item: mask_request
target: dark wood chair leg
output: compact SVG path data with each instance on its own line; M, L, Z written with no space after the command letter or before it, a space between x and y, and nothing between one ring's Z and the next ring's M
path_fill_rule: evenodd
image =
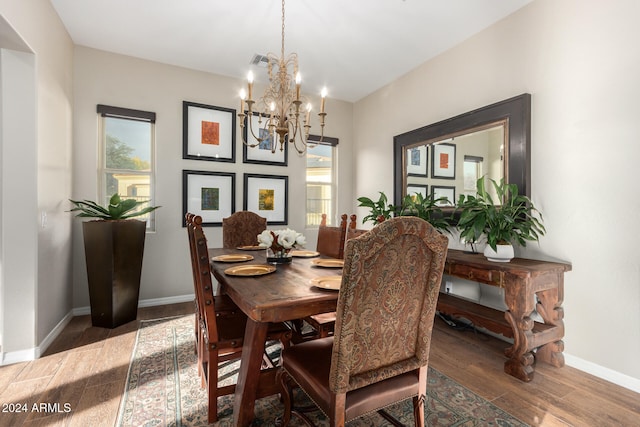
M282 417L276 418L276 426L281 427L285 427L289 425L291 417L292 404L293 392L292 388L290 384L290 378L287 372L281 368L278 372L277 377L281 385L281 400L284 405L284 409Z

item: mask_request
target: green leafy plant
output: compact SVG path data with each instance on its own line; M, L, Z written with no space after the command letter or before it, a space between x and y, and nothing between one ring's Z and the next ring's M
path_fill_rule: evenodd
M420 192L413 195L406 195L402 203L399 214L402 216L417 216L427 221L435 228L442 233L446 232L450 232L450 223L448 218L442 211L441 206L450 203L446 197L442 197L435 199L430 195L425 197Z
M388 203L387 197L383 192L379 192L380 196L377 202L367 197L361 197L357 199L360 202L359 207L366 207L370 209L370 213L363 218L362 222L372 221L374 225L392 217L392 215L396 213L397 209L394 205Z
M159 208L161 206L150 207L146 207L140 210L136 210L139 206L149 201L138 201L134 199L128 199L122 200L116 192L111 198L108 206L104 207L92 201L86 200L81 201L69 200L75 206L68 212L77 212L76 217L89 217L98 218L106 220L121 220L144 215Z
M495 251L498 244L510 244L517 243L525 247L527 241L537 241L545 232L542 215L527 196L518 194L518 187L514 184L506 184L502 178L499 182L490 179L498 201L503 203L496 205L485 186L484 176L476 181L477 192L476 196L468 195L460 195L456 208L461 211L457 225L460 230L460 238L473 244L484 234L490 247Z

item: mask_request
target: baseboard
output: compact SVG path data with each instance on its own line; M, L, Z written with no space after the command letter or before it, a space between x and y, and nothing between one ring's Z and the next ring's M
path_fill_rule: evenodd
M74 315L71 310L67 315L63 317L63 318L44 339L37 348L36 358L39 358L41 354L45 352L46 350L51 344L58 336L72 319Z
M172 297L158 298L142 300L139 301L138 306L139 308L179 303L193 301L195 297L194 294L187 294L189 295L184 295ZM90 315L90 309L89 305L84 307L80 307L72 309L73 316Z
M564 356L566 365L567 365L605 380L638 393L640 393L640 379L632 377L610 369L565 353Z
M3 353L0 365L6 365L38 359L55 339L63 330L66 325L70 322L73 317L72 312L68 312L63 318L42 341L39 346L34 348L12 352Z
M28 349L11 352L7 352L3 353L1 366L22 362L35 360L37 358L36 356L39 352L37 347L35 348Z

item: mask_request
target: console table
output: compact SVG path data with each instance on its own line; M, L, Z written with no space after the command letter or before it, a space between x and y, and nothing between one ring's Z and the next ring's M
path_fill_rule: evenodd
M453 317L462 317L472 321L475 325L514 339L513 345L504 351L508 359L504 366L505 372L525 382L531 381L534 374L534 364L536 360L545 362L557 367L564 367L564 344L562 340L564 335L563 312L563 285L564 273L572 269L569 264L514 258L508 263L498 263L489 261L481 254L476 254L449 249L444 273L448 275L503 288L505 292L505 302L508 308L506 312L495 310L449 294L439 294L438 310ZM535 322L530 316L536 310L545 322Z

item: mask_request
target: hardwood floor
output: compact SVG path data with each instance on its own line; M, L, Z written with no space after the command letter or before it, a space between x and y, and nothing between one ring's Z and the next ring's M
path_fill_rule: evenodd
M90 316L75 317L41 358L35 361L0 367L0 426L112 426L116 420L139 320L171 316L193 312L192 302L140 309L137 321L112 330L91 327ZM640 395L569 367L557 369L543 364L536 365L535 379L527 384L503 373L503 351L507 344L494 338L468 330L459 332L437 318L433 336L430 365L532 426L640 426ZM19 403L27 411L17 412L18 407L9 405ZM50 404L36 407L39 411L34 410L34 404Z

